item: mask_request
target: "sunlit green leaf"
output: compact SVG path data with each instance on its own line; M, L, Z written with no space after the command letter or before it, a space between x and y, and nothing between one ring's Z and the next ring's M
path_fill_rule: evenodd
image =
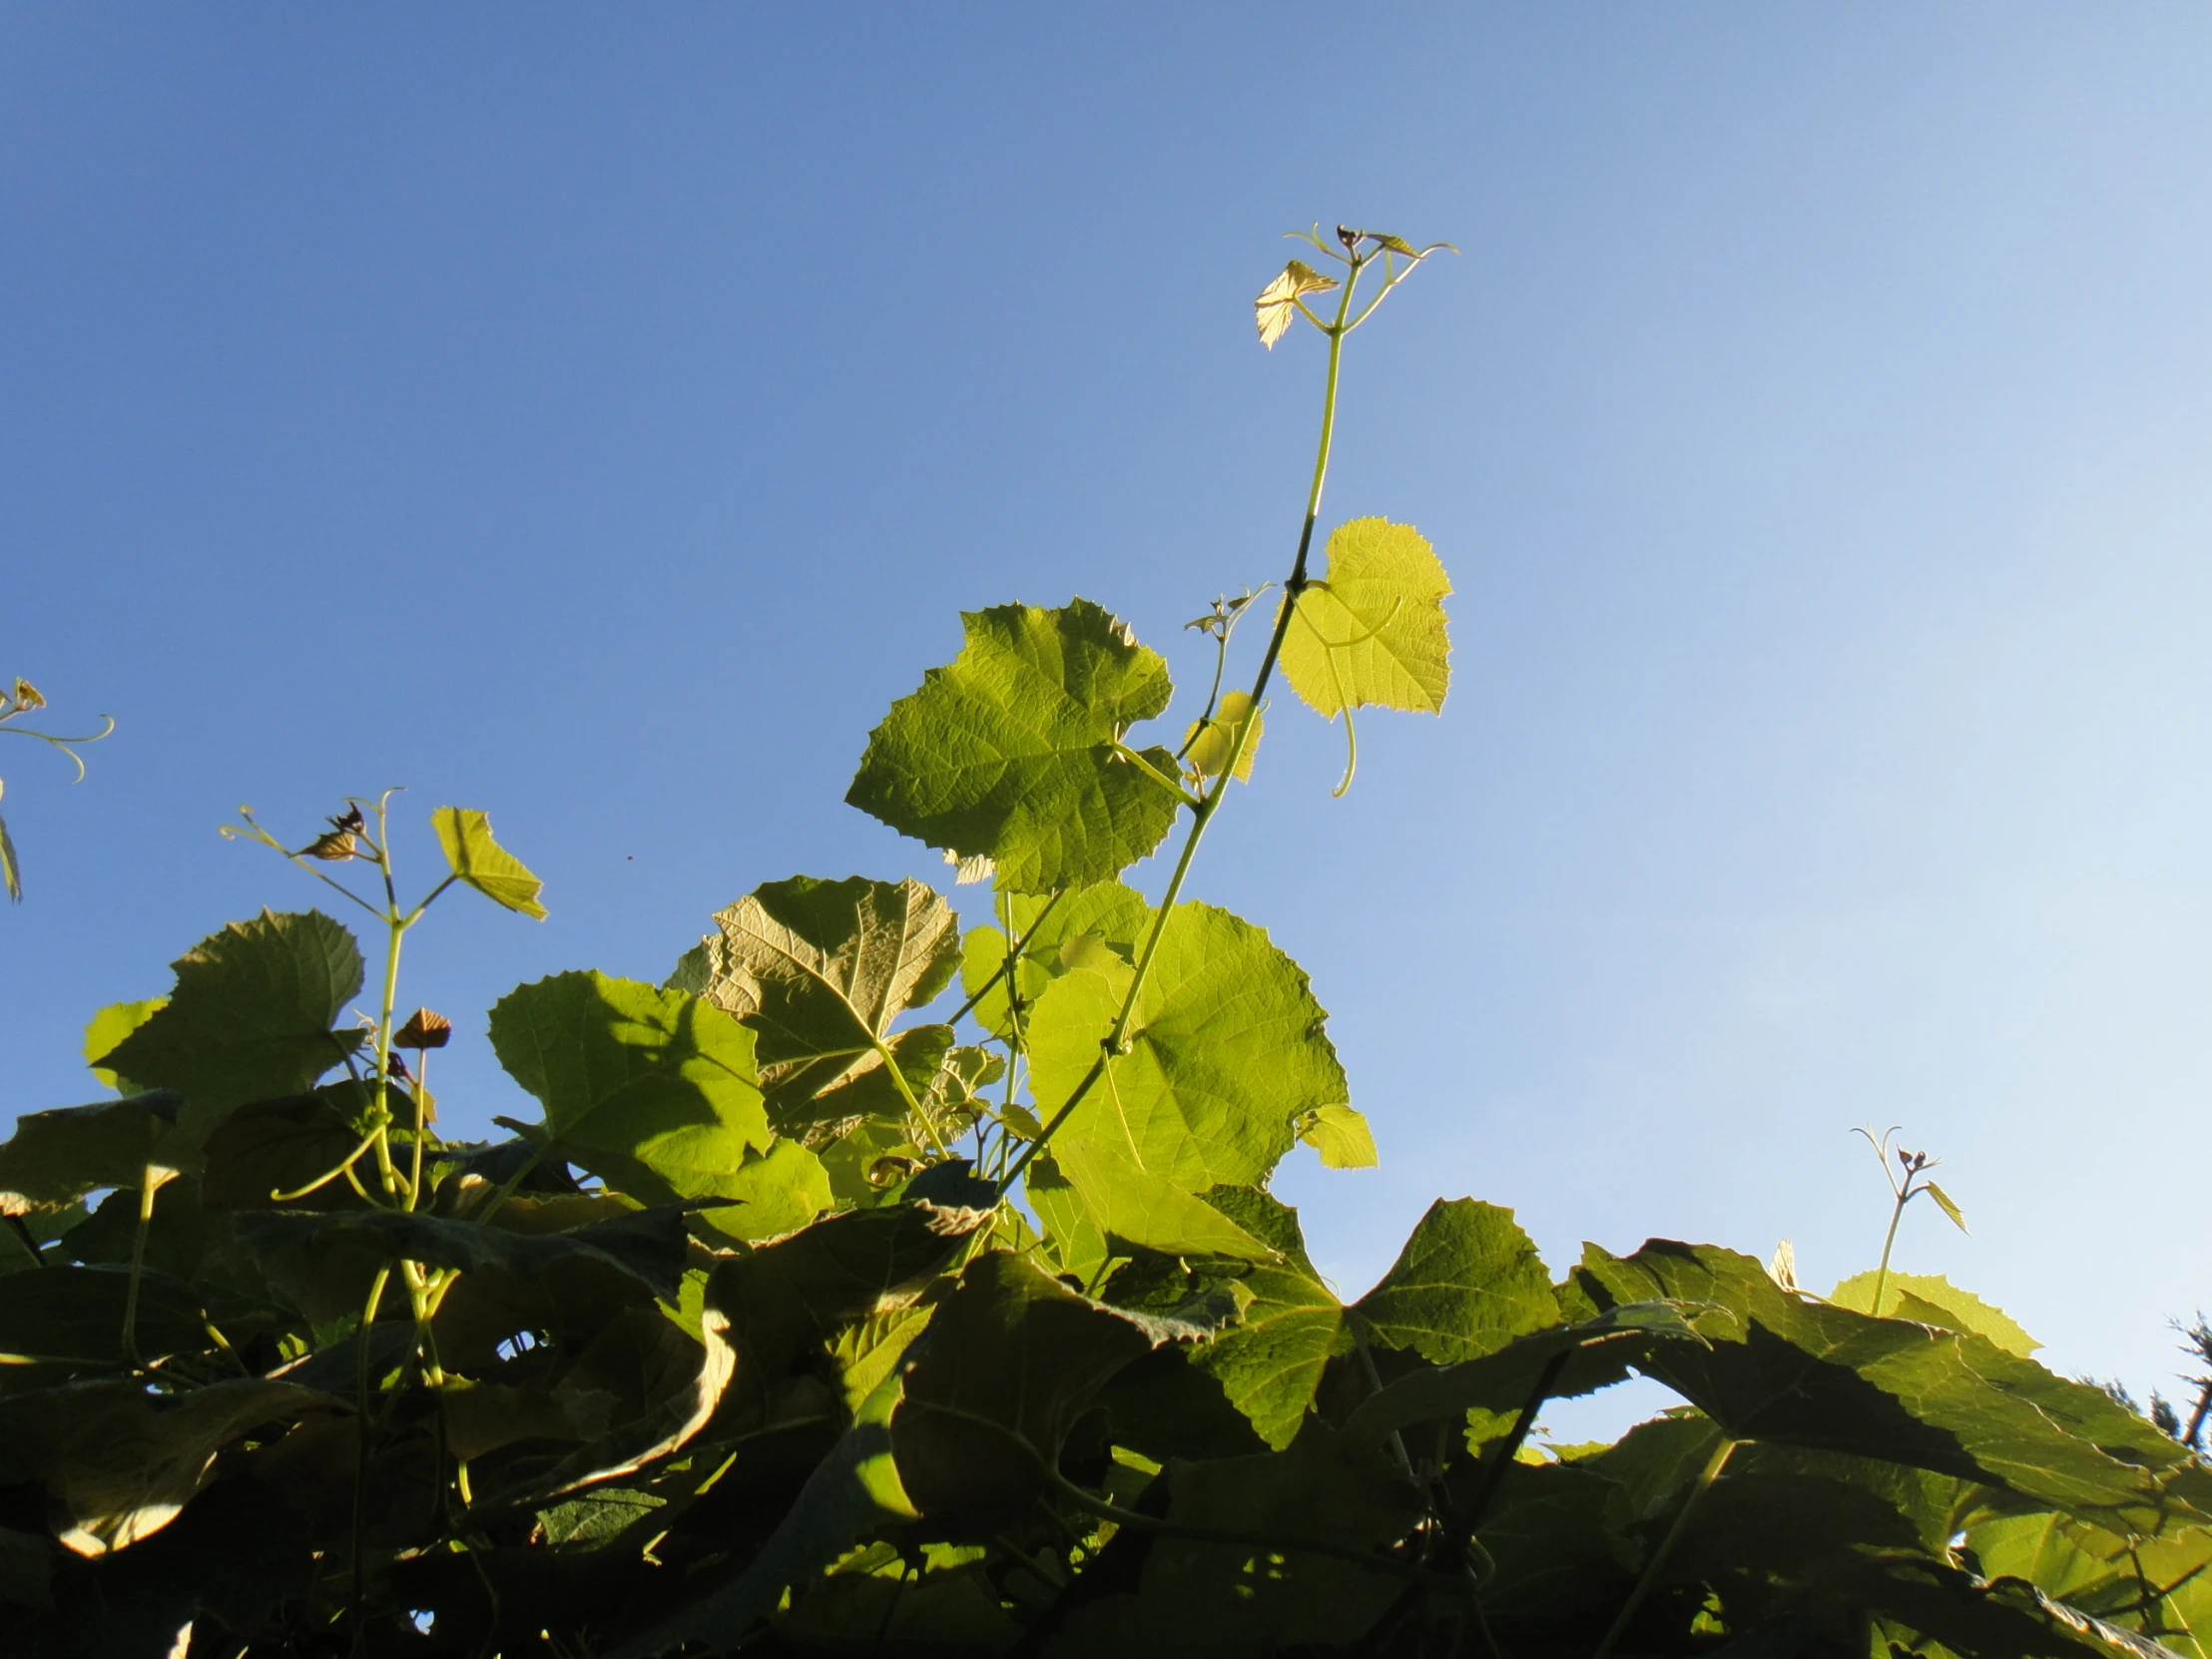
M1116 1157L1187 1191L1260 1183L1295 1142L1297 1123L1308 1113L1347 1102L1348 1084L1303 971L1258 928L1214 906L1185 902L1170 915L1129 1027L1129 1052L1114 1057L1053 1142L1057 1155L1079 1185L1077 1153ZM1038 999L1029 1028L1033 1089L1047 1116L1069 1097L1094 1062L1122 1001L1115 977L1083 968L1054 980Z
M1937 1184L1932 1181L1926 1181L1923 1188L1961 1233L1968 1232L1959 1208Z
M722 1195L739 1199L740 1204L703 1211L702 1219L715 1230L749 1242L788 1235L806 1225L834 1202L829 1174L816 1154L795 1141L779 1139L765 1154L750 1152Z
M755 1073L753 1031L694 996L590 972L569 972L519 987L494 1006L489 1020L492 1046L506 1072L544 1104L547 1128L559 1153L646 1204L733 1195L749 1148L766 1152L772 1139Z
M1153 912L1141 894L1117 881L1107 881L1055 895L1001 894L998 906L1002 919L1011 919L1014 939L1027 939L1016 980L1025 1007L1035 1001L1047 984L1074 965L1100 965L1082 941L1094 941L1132 963ZM969 929L962 940L961 976L965 994L977 998L972 1017L987 1030L1004 1036L1008 1028L1008 1001L1003 971L1009 939L1001 925L985 924Z
M81 1050L95 1076L104 1084L126 1094L139 1092L137 1086L96 1062L113 1050L165 1005L167 998L153 998L132 1002L121 1002L101 1008L86 1027Z
M1248 783L1264 731L1264 716L1255 707L1249 693L1232 691L1223 694L1212 718L1192 723L1186 734L1186 763L1206 778L1218 778L1228 766L1241 732L1249 728L1234 774L1238 780Z
M1372 1130L1365 1116L1348 1105L1331 1105L1318 1108L1300 1129L1299 1139L1317 1150L1325 1167L1336 1169L1355 1169L1376 1167L1380 1160Z
M1256 1433L1278 1451L1290 1443L1303 1423L1331 1354L1343 1346L1344 1310L1307 1259L1296 1211L1253 1189L1217 1189L1210 1201L1278 1253L1276 1262L1256 1264L1237 1281L1250 1300L1238 1322L1194 1357L1194 1363L1220 1382L1228 1399L1251 1419Z
M770 1112L776 1123L795 1129L812 1122L900 1107L877 1047L900 1012L933 999L953 973L958 951L957 918L941 896L919 881L881 882L858 877L832 881L801 876L766 884L716 915L717 930L680 966L676 982L738 1018L759 1034L757 1058ZM923 1083L952 1043L948 1028L917 1067ZM830 1097L865 1081L876 1087L835 1102Z
M846 800L901 831L963 856L983 854L994 859L1002 888L1037 893L1106 879L1153 850L1169 830L1179 805L1172 754L1158 747L1143 752L1144 766L1122 756L1118 747L1129 727L1166 709L1171 689L1165 662L1101 607L1080 599L1055 610L1009 605L963 615L967 643L952 664L929 671L920 689L896 703L872 735Z
M1341 285L1337 279L1320 274L1300 261L1292 259L1281 273L1266 285L1254 301L1256 323L1263 345L1271 349L1289 327L1297 314L1299 300L1306 295L1335 290Z
M1432 1204L1385 1277L1353 1307L1373 1336L1391 1348L1410 1348L1435 1365L1472 1360L1516 1338L1557 1324L1560 1312L1545 1267L1510 1210L1463 1199Z
M1370 705L1414 712L1439 713L1449 685L1449 638L1442 602L1452 589L1429 543L1410 526L1373 517L1348 521L1329 536L1327 573L1302 593L1280 657L1283 670L1299 697L1332 721L1343 710Z
M433 825L453 875L503 907L542 920L548 913L539 899L543 884L540 879L495 840L486 815L482 811L444 807L433 812Z
M1949 1330L1976 1333L2010 1354L2025 1357L2041 1346L2006 1315L1971 1294L1949 1284L1945 1277L1888 1273L1883 1308L1874 1308L1875 1287L1883 1275L1871 1269L1839 1283L1828 1299L1831 1303L1863 1313L1913 1320Z
M332 1023L362 983L362 958L349 931L321 912L278 914L266 911L255 920L231 923L176 961L177 987L166 1003L95 1063L148 1088L171 1088L184 1098L183 1128L194 1138L204 1136L230 1110L249 1101L300 1094L361 1041L359 1030L332 1030Z

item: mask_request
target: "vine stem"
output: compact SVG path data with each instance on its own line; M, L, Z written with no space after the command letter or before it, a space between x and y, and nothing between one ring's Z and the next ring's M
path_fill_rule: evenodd
M1647 1596L1704 1495L1717 1480L1740 1440L1725 1437L1715 1448L1687 1495L1669 1528L1647 1562L1627 1600L1593 1654L1591 1659L1609 1659Z
M1876 1317L1882 1317L1892 1256L1903 1213L1914 1191L1909 1182L1897 1192L1880 1260L1872 1310Z
M1129 989L1099 1054L1038 1136L1015 1157L997 1184L1002 1196L1099 1082L1111 1058L1122 1052L1153 962L1199 846L1241 763L1257 722L1248 718L1238 723L1229 754L1213 787L1194 803L1187 836L1137 960ZM1310 583L1307 573L1313 537L1321 507L1332 449L1344 343L1352 328L1351 305L1366 259L1353 257L1334 323L1321 325L1329 341L1323 412L1315 465L1292 571L1285 585L1285 596L1250 692L1252 710L1260 710L1301 597Z

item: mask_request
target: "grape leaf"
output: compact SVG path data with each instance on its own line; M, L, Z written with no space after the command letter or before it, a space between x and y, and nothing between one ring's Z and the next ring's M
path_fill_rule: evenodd
M1001 888L1036 893L1105 879L1151 852L1168 832L1180 802L1172 754L1157 746L1144 752L1142 767L1118 752L1129 726L1164 711L1172 689L1165 663L1104 609L1080 599L1053 610L1014 605L963 614L967 643L953 663L929 671L918 691L896 702L872 735L845 800L896 830L959 855L993 858Z
M124 1094L139 1093L137 1086L96 1062L118 1046L166 1003L167 998L154 998L133 1002L121 1002L101 1008L85 1028L82 1051L95 1076L105 1085Z
M1042 1470L1055 1466L1070 1427L1098 1389L1122 1368L1167 1343L1202 1339L1199 1328L1110 1307L1076 1294L1017 1254L990 1250L967 1265L956 1287L931 1318L930 1340L907 1370L903 1399L892 1416L892 1437L901 1483L919 1510L931 1517L1022 1514L1043 1484Z
M1940 1277L1889 1272L1884 1308L1877 1310L1872 1302L1880 1272L1871 1269L1839 1284L1828 1300L1835 1305L1864 1313L1911 1320L1948 1330L1976 1333L2012 1355L2025 1357L2041 1346L2005 1314Z
M519 987L494 1006L489 1019L492 1047L505 1070L543 1103L554 1149L643 1203L670 1203L682 1198L732 1196L748 1148L766 1152L772 1139L756 1077L754 1032L696 997L594 972L566 972Z
M1373 1168L1381 1162L1372 1130L1365 1116L1348 1105L1321 1106L1306 1120L1299 1132L1299 1139L1317 1150L1325 1167L1335 1169Z
M779 1138L765 1154L749 1152L745 1162L728 1182L726 1195L741 1200L738 1205L702 1211L702 1218L709 1227L744 1241L767 1240L797 1231L833 1203L829 1173L816 1155L798 1142Z
M95 1063L147 1088L173 1088L185 1101L182 1124L189 1140L204 1137L231 1109L250 1101L302 1093L361 1041L358 1030L333 1031L332 1022L362 983L362 959L350 932L319 911L281 914L265 911L255 920L230 923L175 962L176 989L166 1003Z
M1449 580L1428 542L1409 526L1372 517L1348 521L1329 536L1327 574L1303 592L1281 653L1282 669L1301 698L1331 721L1343 710L1371 705L1414 712L1439 713L1449 686L1449 641L1442 601L1451 591Z
M1303 971L1258 928L1214 906L1184 902L1169 917L1130 1025L1128 1051L1116 1057L1057 1134L1055 1151L1074 1179L1077 1150L1114 1153L1154 1176L1189 1191L1260 1183L1295 1142L1295 1123L1307 1113L1347 1102L1348 1084ZM1047 987L1036 1003L1029 1029L1033 1087L1047 1117L1071 1094L1098 1055L1120 1005L1116 976L1086 968L1069 971Z
M1510 1210L1466 1199L1435 1202L1417 1225L1393 1266L1353 1310L1376 1339L1392 1348L1410 1348L1434 1365L1445 1365L1475 1359L1510 1340L1557 1324L1560 1311L1544 1265Z
M138 1187L149 1164L163 1162L170 1156L178 1099L165 1091L126 1099L24 1114L17 1119L13 1136L0 1147L0 1213L19 1214L30 1209L57 1209L74 1203L96 1188Z
M836 1104L824 1097L859 1084L884 1067L878 1045L897 1015L934 997L954 971L959 945L957 918L941 896L919 881L828 880L800 876L766 884L714 916L717 927L681 964L673 983L700 995L759 1033L757 1060L770 1114L787 1128L828 1117L863 1115L871 1107L897 1109L902 1101L886 1074L872 1078L875 1089ZM948 1027L916 1066L924 1086L952 1041Z
M1263 345L1271 350L1297 315L1299 299L1308 294L1333 291L1341 285L1337 279L1319 273L1298 260L1291 260L1282 272L1268 283L1254 301L1256 323Z
M1276 1262L1257 1264L1236 1281L1251 1298L1239 1321L1193 1358L1196 1366L1216 1379L1229 1400L1250 1419L1256 1432L1276 1451L1288 1446L1301 1428L1331 1355L1343 1348L1344 1309L1307 1258L1296 1210L1253 1188L1222 1188L1209 1195L1210 1202L1278 1253Z
M544 919L548 913L539 898L544 883L495 840L486 815L482 811L444 807L432 814L434 828L453 875L501 906L536 919Z
M1632 1257L1615 1258L1592 1246L1573 1277L1577 1287L1598 1306L1662 1299L1720 1304L1744 1320L1743 1338L1692 1348L1662 1344L1639 1362L1642 1369L1715 1417L1730 1434L1880 1458L2010 1489L2028 1499L2122 1531L2150 1531L2184 1506L2161 1486L2160 1472L2188 1463L2187 1451L2093 1385L2068 1382L1980 1337L1877 1318L1784 1293L1754 1259L1712 1247L1651 1241Z
M1001 898L1001 918L1011 920L1015 938L1027 940L1015 977L1025 1006L1034 1003L1047 984L1071 967L1098 961L1082 941L1096 941L1132 963L1152 912L1143 895L1117 881L1107 881L1055 895L1004 894ZM964 992L977 1000L971 1014L984 1028L1002 1036L1007 1032L1008 1009L1004 975L1008 936L1001 926L986 923L969 929L962 939L961 973Z
M1204 777L1218 778L1227 767L1241 730L1251 728L1233 774L1239 781L1248 783L1264 731L1264 716L1255 707L1248 692L1232 691L1223 694L1213 717L1192 724L1187 731L1185 757L1188 764Z

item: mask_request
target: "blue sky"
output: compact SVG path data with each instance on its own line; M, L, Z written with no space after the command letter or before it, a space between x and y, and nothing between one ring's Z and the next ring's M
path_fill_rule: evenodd
M462 1124L519 1104L481 1043L481 1011L514 983L575 965L658 979L716 906L790 872L941 875L932 855L839 804L867 729L957 642L960 607L1084 594L1120 612L1193 683L1207 666L1180 622L1287 565L1317 412L1317 341L1260 351L1247 308L1298 225L1344 220L1460 245L1354 341L1328 519L1383 512L1429 534L1455 577L1456 688L1441 720L1370 718L1355 791L1333 802L1342 738L1280 705L1255 784L1210 837L1191 890L1263 923L1310 969L1386 1160L1369 1175L1286 1174L1325 1265L1357 1290L1439 1192L1514 1204L1553 1262L1660 1234L1766 1251L1789 1235L1812 1285L1873 1264L1888 1197L1852 1126L1895 1124L1937 1153L1974 1236L1911 1215L1899 1262L1978 1288L2047 1342L2051 1364L2159 1385L2179 1364L2164 1322L2209 1301L2201 1135L2212 1077L2212 14L2178 5L1129 7L62 7L0 4L0 669L37 682L61 723L114 714L84 785L27 743L0 752L30 898L0 918L0 1112L88 1099L76 1034L101 1003L162 991L170 958L230 917L316 901L306 879L214 833L240 801L300 837L341 796L404 783L403 813L477 805L549 882L543 925L453 901L416 937L407 992L461 1023L439 1092Z

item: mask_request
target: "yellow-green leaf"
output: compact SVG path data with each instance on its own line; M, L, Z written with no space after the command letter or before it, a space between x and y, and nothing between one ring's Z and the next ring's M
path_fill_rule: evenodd
M539 898L543 885L539 878L495 840L486 815L480 811L447 807L433 813L433 824L454 876L502 906L538 920L548 915Z
M1322 275L1298 260L1292 260L1255 299L1255 319L1263 345L1271 349L1289 327L1298 310L1298 302L1304 295L1335 290L1341 285L1337 279Z
M1449 637L1442 601L1451 591L1449 580L1429 543L1411 526L1364 517L1341 525L1329 538L1327 574L1304 590L1281 654L1282 669L1302 699L1330 720L1346 709L1372 705L1413 712L1439 713L1449 685Z
M1347 1104L1324 1105L1310 1116L1300 1131L1299 1139L1317 1150L1325 1167L1336 1169L1370 1168L1379 1165L1379 1153L1370 1127L1364 1115Z
M1264 716L1257 711L1249 694L1233 690L1223 695L1212 718L1193 723L1186 733L1186 759L1193 768L1206 778L1218 777L1227 768L1241 730L1251 728L1237 761L1234 776L1241 782L1248 782L1264 729Z

